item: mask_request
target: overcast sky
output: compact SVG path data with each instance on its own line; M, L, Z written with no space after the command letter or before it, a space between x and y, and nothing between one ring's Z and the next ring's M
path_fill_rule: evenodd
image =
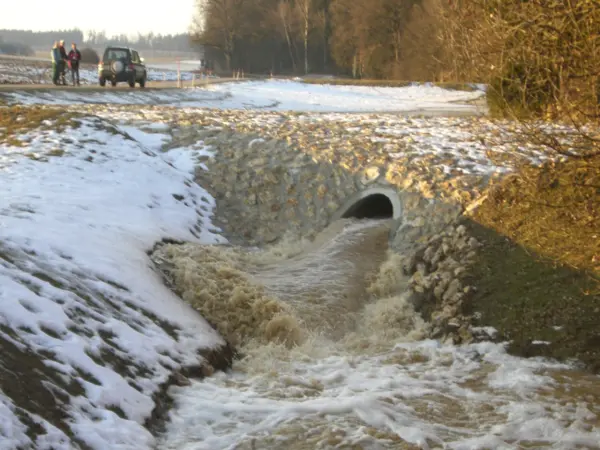
M67 0L63 1L45 0L6 0L0 0L0 29L28 29L44 31L55 29L79 28L85 31L92 29L106 31L108 35L124 33L130 35L135 35L139 32L146 34L151 31L157 34L174 34L188 31L194 12L195 0L143 0L129 1Z

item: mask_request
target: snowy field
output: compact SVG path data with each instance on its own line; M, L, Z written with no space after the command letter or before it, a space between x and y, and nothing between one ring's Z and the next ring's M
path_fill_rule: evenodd
M177 71L179 66L179 70L184 71L190 72L199 69L201 65L201 60L181 60L178 65L176 62L164 63L151 62L147 63L147 67L160 70Z
M17 62L7 59L0 59L0 84L51 84L51 69L49 65L28 63L24 61ZM171 70L167 68L160 68L148 67L147 72L149 81L177 81L177 69ZM96 68L90 65L83 65L80 69L80 84L98 84L98 74ZM181 80L191 80L193 76L191 72L181 69ZM67 72L67 81L71 82L71 77L69 72Z
M91 93L87 92L65 91L47 93L27 92L6 93L5 96L10 103L29 104L56 104L65 105L82 103L129 104L166 104L179 107L233 109L255 109L277 111L338 112L418 112L457 113L472 114L480 111L480 107L465 103L482 97L486 94L480 90L469 92L443 89L432 85L419 85L396 88L378 87L313 85L295 81L269 81L222 83L200 88L176 90L120 92Z
M428 340L389 339L389 347L370 354L322 345L281 354L271 348L232 370L173 390L175 403L165 435L156 440L143 426L156 405L151 396L175 369L199 362L198 350L222 346L223 341L202 318L165 287L145 253L163 238L210 244L226 242L210 222L215 200L192 180L194 168L215 151L199 137L179 143L177 129L244 131L322 147L323 158L332 149L364 145L376 154L395 155L404 167L440 168L440 176L452 172L456 161L473 175L508 170L487 157L488 148L480 142L482 128L486 139L499 135L499 129L488 122L477 125L465 119L409 119L386 113L401 111L476 112L475 107L464 103L481 97L483 92L450 91L431 86L386 88L314 86L291 81L217 84L206 89L91 93L61 91L0 93L9 104L61 106L59 113L73 109L84 116L59 124L54 119L0 141L0 306L0 350L11 367L28 367L27 348L39 355L35 375L20 381L0 364L0 450L30 447L51 450L78 448L138 450L157 448L182 450L340 448L383 449L445 449L596 448L600 438L599 378L577 372L570 366L537 359L526 360L507 355L502 344L483 343L459 347ZM24 411L22 393L47 395ZM524 157L540 159L536 148L521 148ZM58 420L45 414L52 407L68 414ZM40 426L34 437L26 430L32 423ZM497 148L499 156L513 152L509 146ZM398 304L388 302L386 311L395 312ZM400 152L412 155L406 162ZM369 329L387 331L372 324Z

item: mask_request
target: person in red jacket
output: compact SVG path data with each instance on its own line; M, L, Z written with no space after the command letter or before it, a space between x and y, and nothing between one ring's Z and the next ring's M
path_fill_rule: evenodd
M72 48L68 55L68 60L71 71L73 85L80 86L79 71L79 65L81 58L81 53L77 48L75 43L72 43Z

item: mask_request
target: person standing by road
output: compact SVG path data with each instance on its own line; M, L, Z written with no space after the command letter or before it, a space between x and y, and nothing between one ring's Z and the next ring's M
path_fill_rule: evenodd
M52 80L53 84L57 85L59 76L61 56L60 55L59 45L58 41L55 41L51 51L52 71Z
M60 69L60 76L62 84L66 85L66 77L65 79L66 71L66 65L68 60L68 56L65 48L64 47L64 40L61 40L59 44L59 48L61 60Z
M81 58L81 54L77 47L75 43L72 43L72 48L68 55L69 66L71 70L72 80L73 85L80 86L79 71L79 65Z

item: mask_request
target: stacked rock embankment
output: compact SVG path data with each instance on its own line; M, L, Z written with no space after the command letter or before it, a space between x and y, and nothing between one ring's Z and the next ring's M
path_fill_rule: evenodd
M455 344L468 343L481 336L473 336L472 321L473 317L467 314L470 299L477 289L470 276L470 266L477 260L477 251L482 245L477 239L469 234L467 228L458 220L443 231L430 237L426 244L405 259L404 268L405 275L410 276L409 287L416 308L431 325L431 337L450 341Z
M172 139L165 148L182 147L200 151L196 180L217 199L217 224L233 244L260 246L276 241L287 233L308 238L343 214L348 202L370 192L385 192L401 206L394 210L390 241L392 249L409 259L405 268L416 302L423 314L433 325L433 335L464 342L477 337L468 332L470 320L482 326L491 321L483 310L481 322L475 317L486 305L469 274L480 266L495 267L490 261L505 259L502 255L482 259L473 255L490 253L487 237L469 236L471 228L462 213L481 199L489 185L504 178L524 164L539 165L558 156L527 140L527 130L514 123L499 122L484 118L408 118L390 114L313 114L258 111L227 111L147 107L140 113L139 108L105 107L105 113L135 120L143 115L145 120L164 122ZM556 139L567 142L571 139L567 127L555 125L545 127ZM476 246L475 237L484 247Z

